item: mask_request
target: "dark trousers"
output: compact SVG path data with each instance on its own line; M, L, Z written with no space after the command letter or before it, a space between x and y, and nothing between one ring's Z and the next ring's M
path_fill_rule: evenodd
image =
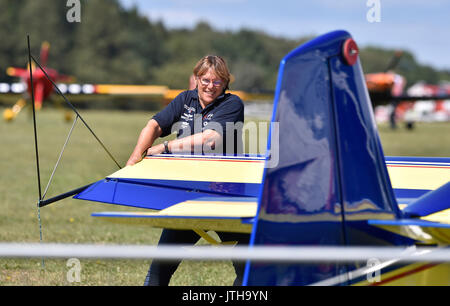
M168 285L173 274L181 262L181 260L173 260L169 261L153 260L148 271L145 281L144 286L168 286ZM158 245L185 244L195 244L200 238L198 234L191 230L179 230L163 229ZM239 233L217 232L218 235L222 241L237 241L239 245L244 245L249 243L250 234ZM245 267L245 261L232 261L236 274L236 278L233 285L238 287L242 284Z

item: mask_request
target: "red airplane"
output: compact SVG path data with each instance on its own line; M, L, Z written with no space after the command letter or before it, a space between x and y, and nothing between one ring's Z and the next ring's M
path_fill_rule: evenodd
M415 102L419 100L434 100L441 101L450 98L450 92L444 92L441 90L437 90L441 87L433 85L429 85L435 89L430 92L413 92L409 90L405 93L406 83L406 79L402 76L392 71L398 64L403 54L403 51L396 51L390 61L386 68L383 72L366 74L365 77L367 86L373 107L375 108L380 105L388 104L392 104L392 110L389 116L390 123L392 128L396 128L396 117L404 113L406 109L410 109ZM409 120L405 120L406 126L408 129L412 129L414 125L414 122Z
M402 51L396 51L391 59L389 63L383 72L375 73L370 73L365 75L366 83L371 99L373 106L376 107L377 105L384 104L391 102L393 97L397 97L402 95L406 84L406 81L404 77L392 71L398 64L403 53Z
M30 97L31 95L31 88L35 89L34 90L35 106L37 110L41 109L43 101L50 96L54 89L52 83L47 79L42 70L36 68L33 62L31 71L32 69L33 88L31 84L29 66L25 68L8 67L7 71L7 75L21 78L22 82L27 85L27 92ZM49 53L50 45L48 42L43 42L41 46L40 55L40 63L50 78L54 81L69 82L73 80L73 77L59 74L56 70L47 67L47 62ZM13 107L5 110L3 115L6 121L12 121L26 104L26 100L24 98L20 98Z

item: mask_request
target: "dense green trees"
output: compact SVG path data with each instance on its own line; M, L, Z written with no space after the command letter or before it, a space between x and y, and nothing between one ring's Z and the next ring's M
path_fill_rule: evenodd
M218 31L205 22L201 22L193 29L184 29L168 30L162 23L152 21L141 15L136 8L125 9L115 0L81 1L81 23L69 23L66 18L67 10L66 1L58 0L0 0L0 81L10 81L5 72L8 66L26 66L26 34L30 34L33 54L38 55L41 42L45 40L51 43L49 66L67 74L75 76L79 82L106 83L162 84L175 88L185 88L194 65L199 58L207 54L217 54L222 56L229 62L230 68L236 80L231 88L251 91L269 91L274 89L279 61L288 52L309 38L296 40L274 37L258 31L242 29L236 32ZM450 71L437 71L432 68L418 64L411 52L406 52L396 70L407 78L409 84L422 79L433 83L443 79L450 80ZM387 65L394 51L372 47L361 49L361 60L365 72L377 72Z

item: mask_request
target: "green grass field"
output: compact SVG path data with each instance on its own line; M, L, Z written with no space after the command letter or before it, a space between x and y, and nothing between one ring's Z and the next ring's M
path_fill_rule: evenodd
M0 170L0 242L39 242L38 214L36 206L38 195L32 121L30 114L23 112L14 122L8 123L0 120ZM75 200L69 198L40 209L44 242L73 243L138 244L156 244L161 230L142 226L129 227L103 222L89 216L92 212L110 210L137 210ZM117 168L79 120L46 197L52 196L98 180L115 171ZM144 112L94 111L80 111L84 118L120 163L124 165L135 144L140 131L153 114ZM418 125L414 131L408 131L401 128L392 132L387 126L380 126L380 134L386 155L433 156L450 156L450 123L423 123ZM68 269L66 260L46 260L44 269L40 259L27 260L23 259L0 259L0 285L73 285L66 280ZM142 285L151 260L82 260L81 283L72 283L76 285ZM45 109L38 113L38 132L40 156L42 191L45 188L71 125L64 122L62 113L52 109ZM190 262L183 262L172 279L171 285L231 285L234 279L234 271L230 262Z

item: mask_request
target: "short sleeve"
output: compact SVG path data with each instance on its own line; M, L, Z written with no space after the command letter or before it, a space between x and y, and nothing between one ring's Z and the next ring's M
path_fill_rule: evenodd
M175 122L179 121L183 108L184 103L187 97L187 90L181 93L165 107L165 108L155 115L154 115L152 119L156 120L162 130L161 137L165 137L171 133L171 128Z

